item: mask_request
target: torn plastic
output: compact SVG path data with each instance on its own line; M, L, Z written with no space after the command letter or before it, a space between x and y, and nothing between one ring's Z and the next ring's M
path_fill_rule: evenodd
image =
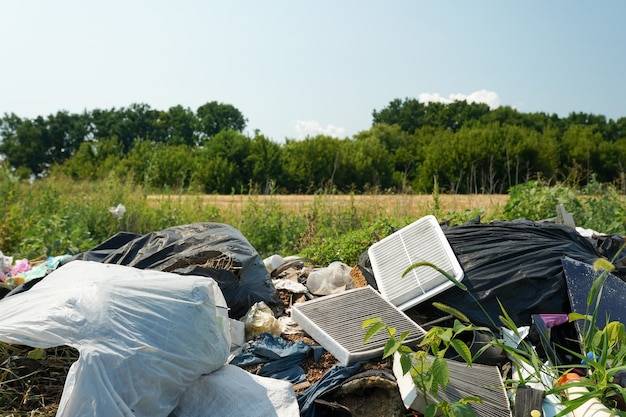
M218 223L205 222L178 226L143 235L139 235L123 232L117 234L89 251L76 255L73 259L93 261L131 266L141 269L151 269L185 275L207 276L216 280L228 304L230 317L238 319L243 316L254 303L262 300L271 307L279 305L280 299L263 262L258 253L250 244L240 231L229 225Z
M80 357L69 370L57 413L57 417L82 416L106 417L110 416L165 417L174 409L181 394L202 375L218 370L228 358L230 343L226 303L215 281L207 277L185 276L93 262L73 261L55 270L29 290L0 300L0 341L43 348L67 345L79 350Z

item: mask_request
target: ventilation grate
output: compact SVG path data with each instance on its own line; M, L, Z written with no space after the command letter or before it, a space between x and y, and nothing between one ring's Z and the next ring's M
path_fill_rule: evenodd
M466 363L452 360L447 360L449 371L449 384L443 389L439 389L437 401L455 402L466 397L478 397L483 401L469 403L479 417L511 417L511 409L499 368L495 366L476 364L470 366ZM403 374L397 353L394 357L393 370L397 380L401 396L406 407L424 413L425 405L422 394L415 385L410 374ZM433 400L432 396L429 400Z
M362 342L366 332L362 327L364 320L379 316L385 324L396 329L398 335L405 331L409 331L409 335L405 341L406 345L414 345L423 338L425 331L416 323L385 299L371 287L354 288L338 294L321 297L307 302L294 304L291 311L292 318L307 333L338 360L341 364L346 365L362 360L366 360L382 356L384 346L388 339L388 335L385 331L381 331L365 343Z
M448 273L459 281L463 279L464 273L448 241L434 216L428 215L401 229L370 246L368 252L376 282L382 296L403 311L408 309L454 285L451 281L434 269L429 267L420 267L412 269L405 277L401 277L404 270L415 262L424 261L430 262Z

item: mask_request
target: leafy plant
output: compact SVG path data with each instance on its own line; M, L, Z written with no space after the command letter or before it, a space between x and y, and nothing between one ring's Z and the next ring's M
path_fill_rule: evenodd
M585 314L573 312L569 314L570 322L580 321L581 344L582 352L567 349L569 353L578 359L582 363L571 368L582 369L585 373L585 378L574 384L584 387L588 392L577 398L564 400L565 409L558 413L557 417L562 416L577 408L590 399L595 398L600 401L616 415L626 416L626 412L615 409L617 403L626 401L626 393L621 385L614 382L616 375L626 371L626 330L623 323L606 319L606 325L601 330L597 325L599 306L604 284L610 271L614 271L614 265L606 259L597 259L593 266L595 271L601 271L594 281L587 299L587 310ZM551 392L563 394L570 384L555 387Z
M470 365L488 346L483 347L473 356L467 344L463 341L461 336L465 333L488 329L475 326L470 323L466 316L457 310L439 303L433 303L434 306L450 314L455 317L452 327L446 327L434 326L429 329L419 344L420 349L415 351L403 343L409 335L408 330L396 337L396 329L388 326L378 317L365 320L362 327L367 330L364 339L364 343L380 331L385 330L388 334L389 338L384 347L383 358L387 358L397 354L403 374L410 372L413 382L420 392L425 404L424 417L433 417L439 413L445 416L472 416L476 415L470 403L483 401L476 397L465 397L453 402L442 400L438 395L441 390L445 390L450 380L448 364L445 358L450 347L465 361ZM403 277L414 268L425 266L433 268L450 280L458 287L466 290L465 286L445 271L433 264L425 261L420 261L409 266L403 273Z

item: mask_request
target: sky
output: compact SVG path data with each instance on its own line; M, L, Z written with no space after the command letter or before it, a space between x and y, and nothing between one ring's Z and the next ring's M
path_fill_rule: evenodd
M314 1L237 0L225 1L207 0L0 0L0 115L13 113L25 119L64 111L75 113L97 109L123 108L138 102L162 111L178 105L195 110L204 103L214 101L235 106L247 119L246 135L257 131L276 142L321 134L344 138L372 128L372 111L384 109L394 99L416 98L423 102L463 100L513 107L522 112L544 112L565 117L572 112L599 114L615 120L626 115L626 1L528 0L524 1L318 0Z

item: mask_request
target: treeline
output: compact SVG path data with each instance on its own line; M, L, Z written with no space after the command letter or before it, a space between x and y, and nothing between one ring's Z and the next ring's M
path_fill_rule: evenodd
M162 112L143 104L133 104L127 108L85 111L82 115L63 112L31 120L7 113L0 120L0 151L7 166L20 178L35 178L59 172L77 179L98 179L111 175L121 178L131 177L146 186L158 189L175 188L210 193L282 192L287 193L311 193L321 189L358 193L373 190L396 192L431 192L435 183L444 191L454 193L506 193L509 187L535 179L583 186L589 180L623 185L626 166L626 118L609 120L600 115L573 113L564 118L543 113L522 113L508 106L490 109L486 104L461 102L424 104L414 99L396 99L380 110L373 110L371 127L349 138L337 138L321 135L299 140L285 138L284 143L277 143L256 130L253 136L243 134L247 120L239 110L228 104L209 102L194 111L178 105Z

